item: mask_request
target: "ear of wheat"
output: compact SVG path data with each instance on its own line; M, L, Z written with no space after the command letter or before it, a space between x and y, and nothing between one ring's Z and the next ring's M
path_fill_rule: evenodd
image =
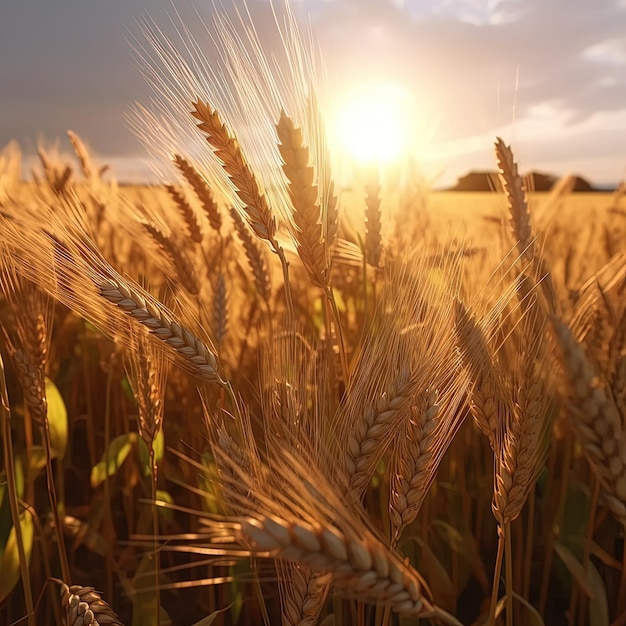
M37 223L38 217L21 216L22 224L6 217L2 219L6 235L2 253L10 256L20 272L50 294L115 338L128 336L128 319L145 328L163 347L171 358L176 358L183 368L206 380L221 383L215 351L177 320L173 313L138 285L120 275L102 256L73 211L79 210L78 200L68 200L68 213L48 213L47 230L42 230ZM35 223L24 223L31 218Z
M115 613L110 607L92 587L86 587L79 585L68 586L65 582L54 580L60 584L61 605L65 610L65 626L96 626L101 625L124 626Z
M359 509L342 500L337 486L327 482L321 469L316 470L313 459L296 456L286 449L280 452L281 465L274 464L264 480L259 482L226 457L221 449L214 448L215 457L222 457L222 464L230 467L235 480L225 479L224 488L238 504L243 515L227 522L206 520L209 538L214 549L229 551L230 541L235 543L234 552L239 555L242 547L258 558L272 558L302 565L314 571L331 574L334 586L347 595L388 606L391 610L404 614L436 618L447 624L459 624L454 618L432 604L424 595L424 584L420 575L368 527ZM247 487L242 496L242 484Z

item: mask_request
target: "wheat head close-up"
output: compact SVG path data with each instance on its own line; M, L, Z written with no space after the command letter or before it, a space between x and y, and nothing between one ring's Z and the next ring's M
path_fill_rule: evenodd
M468 77L484 51L488 64L535 57L528 36L542 42L538 3L421 3L228 0L135 11L119 28L142 99L127 95L121 112L107 94L88 98L55 146L47 138L23 144L22 116L0 159L0 625L231 626L626 625L626 186L593 187L578 175L547 176L521 167L573 163L566 125L577 140L599 130L602 112L579 123L574 113L554 122L559 101L557 78L543 104L529 104L536 75L515 69L476 104L467 93L492 89L477 78L468 91L443 47L431 74L419 53L440 38L465 44ZM56 98L24 107L31 126L64 119L63 92L98 73L100 48L118 56L102 33L89 40L91 18L107 29L118 9L77 4L66 16L75 38L62 43L85 71L50 70ZM603 47L589 35L582 54L588 74L607 59L623 68L626 7L609 1L613 38ZM582 20L598 30L601 15L581 0L580 19L545 12L564 25L551 31L555 47ZM7 102L47 86L19 72L28 54L12 65L0 44L7 89L19 73L21 82ZM428 169L464 153L470 174L445 187ZM27 3L0 11L0 22L40 28ZM480 112L510 95L515 115L512 123L485 121ZM615 97L621 84L625 107L624 81L612 75L601 84ZM129 136L106 131L113 110ZM49 20L53 32L65 32L60 15ZM626 117L612 112L616 133ZM552 120L536 130L533 115ZM385 78L367 90L368 75Z

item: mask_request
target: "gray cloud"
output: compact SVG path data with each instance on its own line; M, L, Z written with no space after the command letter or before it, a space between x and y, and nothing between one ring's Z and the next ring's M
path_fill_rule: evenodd
M612 138L625 128L595 128L594 133L583 131L599 115L615 124L626 105L626 3L622 0L440 0L300 0L293 4L297 15L309 14L334 86L371 78L385 78L405 84L413 93L432 129L434 140L448 146L458 139L484 143L489 152L489 138L512 123L515 104L516 127L532 134L533 121L545 131L543 140L532 138L523 143L530 158L563 162L577 149L582 158L605 157L609 145L619 163L621 144ZM69 127L77 131L100 153L122 156L142 151L122 116L132 102L149 98L148 90L135 65L127 39L129 30L136 32L135 18L147 13L167 28L168 20L161 0L112 0L96 3L79 0L9 0L3 4L0 31L0 145L15 136L25 147L32 147L41 132L48 138L62 136ZM266 0L250 0L249 5L262 40L273 19ZM192 5L184 2L180 9L185 22L199 27ZM550 119L554 124L559 146L550 137ZM211 11L202 2L202 17L210 21Z

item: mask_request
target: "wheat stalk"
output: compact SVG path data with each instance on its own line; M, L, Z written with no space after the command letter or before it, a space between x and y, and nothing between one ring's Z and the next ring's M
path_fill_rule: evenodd
M321 611L326 600L332 579L332 574L326 573L314 572L298 563L277 561L277 570L279 577L279 587L281 594L282 623L286 626L314 626L317 622Z
M57 579L50 579L60 585L60 593L61 605L65 610L65 626L97 626L101 625L118 626L124 626L116 614L93 587L86 587L79 585L68 586L65 582Z
M17 224L8 219L3 219L7 246L2 248L2 253L11 255L17 271L114 338L128 337L128 319L145 328L166 349L168 354L177 358L180 365L203 380L225 384L218 372L218 361L214 351L176 318L166 307L138 285L120 275L103 257L86 233L82 224L73 223L71 214L51 213L46 217L49 227L58 230L59 235L40 229L38 216L36 224L21 223Z
M162 428L164 408L164 399L166 386L167 370L162 351L143 333L132 327L129 332L131 337L131 348L128 354L126 367L129 381L137 403L138 413L138 427L139 433L150 449Z
M513 234L516 238L518 251L521 258L532 264L533 269L536 273L534 279L538 281L550 314L556 314L558 308L557 299L549 267L544 258L542 252L537 245L537 235L533 231L532 221L525 186L510 146L506 145L501 138L497 138L495 147L500 179L507 197L511 217L510 222Z
M552 418L550 413L555 397L549 365L548 354L542 341L544 336L543 328L532 318L541 313L534 309L521 324L517 349L520 353L515 372L519 372L519 382L515 385L516 394L496 460L494 487L493 511L498 522L503 527L513 521L519 516L530 491L534 486L546 458L551 434Z
M220 210L209 185L206 180L202 175L190 161L181 155L177 154L174 157L174 162L177 167L193 190L196 196L200 202L211 227L218 233L221 231L222 221Z
M298 253L313 283L324 288L328 285L330 270L330 260L322 226L317 187L314 183L315 172L309 163L309 149L304 145L301 129L297 128L292 119L282 110L281 115L276 127L279 140L279 149L283 162L283 170L289 183L289 194L293 210L292 216L296 226L295 240Z
M243 205L243 209L249 224L253 231L259 238L268 242L274 252L278 253L280 247L275 238L276 232L276 221L268 204L266 197L262 194L257 181L238 143L230 134L218 113L209 104L199 99L193 105L192 115L198 120L198 126L205 134L216 156L220 159L226 172L235 188L237 194Z
M461 301L456 302L456 327L463 362L469 373L471 382L470 397L470 409L475 422L483 434L488 438L491 448L496 454L500 447L503 434L503 426L507 421L507 416L511 409L512 401L507 392L500 376L499 370L494 362L487 344L484 333L476 321L474 316L470 314Z
M621 418L610 391L596 373L592 364L588 359L583 346L575 340L569 328L561 320L554 319L553 323L563 357L563 365L571 395L569 406L573 425L582 444L591 466L606 492L607 505L622 523L626 523L626 444Z
M228 294L226 284L226 278L223 272L219 271L215 279L213 292L212 323L213 331L217 345L221 346L225 339L228 332L229 315L228 306Z
M524 182L518 171L518 166L510 146L506 145L502 139L498 137L495 144L496 155L500 179L507 197L511 216L510 222L513 232L516 236L519 255L531 262L536 257L536 243L533 235L530 215Z
M201 289L196 269L192 260L188 255L188 250L180 245L171 235L167 235L160 227L153 223L145 221L141 223L146 232L170 261L170 265L174 270L181 284L190 295L195 296L200 294Z
M381 222L382 215L380 207L381 203L381 194L380 173L378 167L372 165L366 169L365 194L365 200L366 208L365 219L366 223L365 254L367 261L373 266L377 268L380 264L382 251Z
M164 308L146 293L142 293L140 289L122 280L102 277L97 286L100 296L112 304L135 321L149 329L151 334L161 341L183 359L184 364L195 374L201 378L214 382L223 382L218 373L218 363L216 355L201 340L196 337L186 328L175 321L169 316Z
M296 564L316 572L332 574L333 584L344 593L368 602L376 602L402 614L437 618L445 623L458 624L456 620L433 605L423 596L423 584L420 574L366 527L353 503L342 500L336 485L326 479L323 472L314 460L299 452L297 456L285 448L275 453L282 463L273 465L262 482L246 474L242 468L227 460L235 476L224 485L243 513L241 517L223 522L207 520L210 540L217 550L228 550L229 541L242 546L256 558L271 558ZM214 447L216 457L225 456L221 449ZM243 484L248 490L241 496Z
M256 291L268 306L271 296L271 287L270 276L263 250L252 237L250 230L237 210L233 207L230 213L237 233L243 245L248 263L254 277Z
M187 200L184 194L171 184L166 184L165 188L170 196L174 201L177 208L185 224L187 231L187 235L192 242L198 244L202 244L203 240L203 234L195 212Z

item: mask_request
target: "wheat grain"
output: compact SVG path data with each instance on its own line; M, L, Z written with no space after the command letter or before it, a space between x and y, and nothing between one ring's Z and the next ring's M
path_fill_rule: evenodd
M293 219L297 229L295 236L298 253L313 283L323 288L328 285L330 269L328 252L323 233L317 188L313 183L315 174L314 169L309 164L309 149L303 144L302 132L283 110L276 128L279 140L279 149L283 162L283 170L289 183L289 193L293 210Z
M517 244L520 255L530 261L536 257L535 242L532 231L531 218L524 184L510 146L506 145L501 138L497 138L495 144L497 161L499 169L499 176L508 200L511 216L511 227L517 239Z
M502 528L518 517L541 470L547 454L552 424L551 405L555 399L549 356L545 349L543 328L534 317L543 316L538 310L529 313L520 328L517 350L520 354L513 372L519 375L519 382L515 385L516 394L502 440L500 449L497 453L495 470L493 507L494 515Z
M462 358L465 366L469 372L471 382L471 391L470 408L476 424L484 435L488 438L492 450L497 453L499 449L503 434L503 425L508 421L507 417L511 409L512 401L505 389L498 369L490 353L483 331L462 303L458 301L456 305L456 326Z
M206 135L209 143L222 163L225 170L233 184L237 194L243 204L243 209L249 224L253 231L259 238L267 241L275 253L281 248L275 238L276 232L276 221L268 204L266 197L262 194L257 181L237 142L229 133L216 110L212 109L208 103L199 100L193 104L194 108L192 114L198 121L198 126Z
M348 440L346 459L346 469L350 479L350 490L360 496L365 492L382 452L389 443L396 425L404 415L416 390L416 379L408 370L399 373L394 387L385 392L369 407L365 411Z
M203 234L195 212L187 200L183 193L170 184L166 184L165 189L174 201L179 212L184 221L189 239L196 244L201 244L203 241Z
M133 326L130 330L131 340L130 344L131 348L127 357L127 374L138 407L138 430L140 435L149 447L151 447L162 428L167 371L163 354L153 342L149 341L145 333L139 332Z
M210 225L216 232L220 233L222 224L222 219L219 207L216 201L209 185L203 176L189 160L177 153L174 158L174 162L177 167L193 190L201 204L206 215Z
M555 318L553 323L563 357L563 364L571 395L569 406L573 425L583 446L591 466L607 493L607 501L611 509L622 523L626 523L626 443L621 419L611 393L596 373L591 363L587 358L583 346L576 342L567 326Z
M195 266L193 261L189 256L188 249L184 247L170 235L163 232L156 224L149 222L143 222L142 225L144 229L159 247L169 258L171 266L174 270L181 284L188 293L193 296L200 294L201 288Z
M243 245L248 263L254 277L255 285L257 292L262 299L269 305L271 294L271 287L270 276L263 250L253 238L248 227L237 210L233 207L230 213L237 233Z
M277 561L277 570L279 577L279 587L281 594L282 620L285 626L314 626L317 622L321 611L326 600L332 579L332 574L326 573L313 572L301 564Z
M39 427L44 427L47 417L47 402L45 388L45 374L42 368L33 364L22 349L16 349L11 346L11 353L18 377L21 386L24 394L24 399L30 410L33 419Z
M62 581L52 579L60 585L61 606L65 609L65 626L96 626L100 625L119 626L124 626L116 614L93 588L76 585L69 586Z
M228 332L229 313L228 308L228 296L226 284L226 278L223 272L219 271L216 277L213 292L212 321L213 332L218 347L222 345Z
M150 330L151 334L175 351L195 374L209 381L222 382L217 370L217 358L209 348L186 328L174 321L158 306L154 300L147 298L147 294L142 295L139 290L121 281L103 278L97 285L100 295L130 317Z
M433 605L423 596L423 582L418 572L405 562L367 527L353 501L343 500L335 484L329 482L321 468L313 459L284 449L275 451L275 456L281 463L274 464L261 481L245 474L242 469L231 464L237 475L235 479L225 483L226 492L232 491L244 513L239 519L223 523L207 520L211 542L220 550L229 548L224 540L233 541L249 550L254 558L271 558L294 563L316 572L332 574L334 586L345 593L367 602L376 602L400 613L426 617L435 615L444 622L458 624L453 618ZM249 490L244 497L239 496L243 483ZM222 449L214 448L216 457L224 456Z
M67 130L67 134L69 138L80 165L83 176L88 180L92 180L95 176L95 172L91 161L89 153L85 145L79 136L71 130Z

